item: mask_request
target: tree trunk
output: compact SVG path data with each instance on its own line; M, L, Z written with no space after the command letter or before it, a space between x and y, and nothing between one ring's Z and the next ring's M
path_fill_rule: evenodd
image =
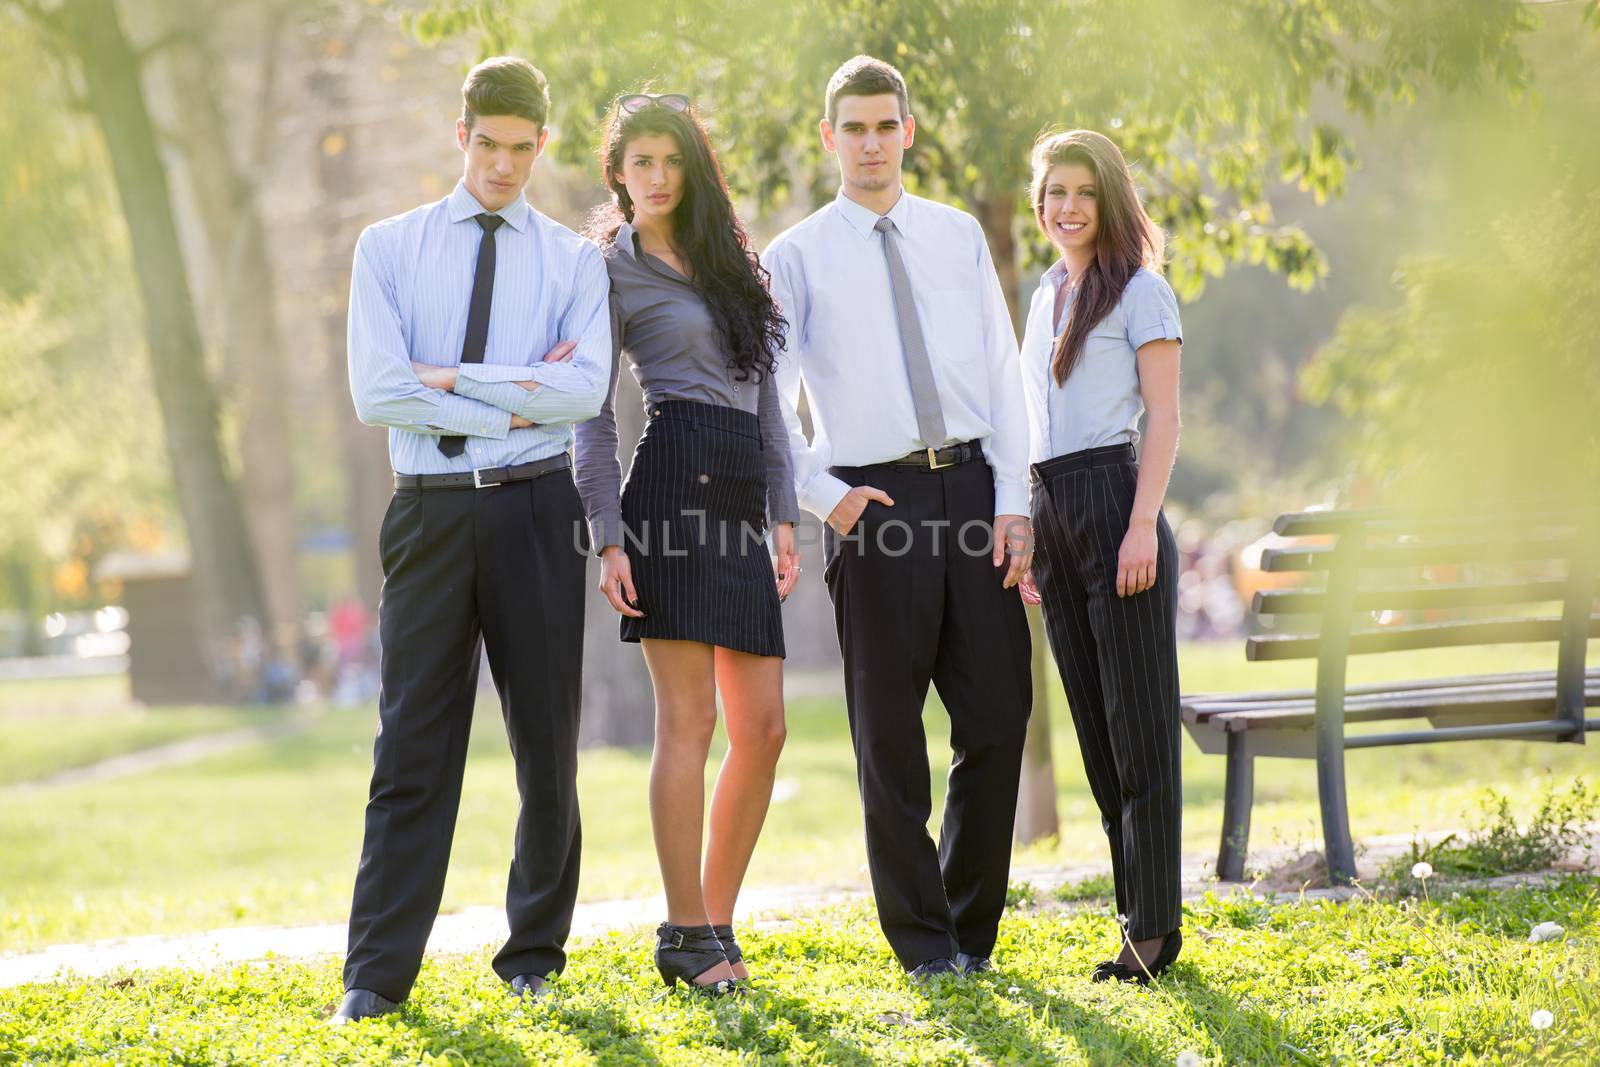
M361 190L354 168L354 126L345 120L351 105L346 72L365 21L359 16L343 27L338 21L312 44L319 52L310 83L311 91L327 121L317 132L318 180L322 194L317 210L326 266L326 298L323 302L323 328L327 352L327 396L338 433L346 483L346 522L350 540L357 596L375 614L381 594L382 572L376 544L382 517L393 492L386 431L359 423L351 404L345 357L350 269L357 233L345 207Z
M106 141L131 242L144 313L144 328L176 491L188 535L203 631L221 643L245 617L259 622L263 615L259 579L235 487L226 470L220 438L218 403L209 381L164 169L140 79L140 59L126 39L113 0L70 0L55 11L62 46L78 58L88 106ZM209 650L217 667L220 646Z
M1038 608L1028 609L1032 646L1033 706L1026 739L1016 822L1016 841L1024 844L1056 835L1059 831L1049 714L1051 693L1054 688L1050 661ZM1012 196L990 194L976 200L978 217L987 237L997 272L1016 328L1021 324L1019 292L1018 243L1015 236L1014 204Z
M223 354L224 392L241 410L240 454L246 515L263 581L269 633L279 658L294 659L303 604L299 569L292 445L288 425L286 358L278 322L275 274L252 179L266 164L282 21L269 12L261 41L263 70L254 150L231 144L230 129L240 129L243 116L222 114L222 78L212 58L217 28L206 24L207 13L191 3L178 13L185 26L199 27L201 36L189 44L171 47L164 63L171 83L175 126L191 180L188 184L209 252L207 270L195 274L195 286L210 308L211 341Z

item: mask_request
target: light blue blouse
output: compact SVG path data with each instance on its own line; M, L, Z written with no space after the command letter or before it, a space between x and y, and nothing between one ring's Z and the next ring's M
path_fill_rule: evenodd
M1117 305L1088 335L1079 361L1063 385L1056 386L1049 369L1058 333L1051 322L1058 288L1065 280L1065 264L1059 261L1043 274L1030 306L1021 351L1024 385L1030 424L1030 459L1033 463L1087 449L1123 443L1137 443L1144 406L1140 390L1136 352L1144 344L1161 339L1181 340L1181 324L1175 294L1164 278L1149 269L1140 269L1129 281ZM1060 321L1064 328L1072 302L1070 295Z

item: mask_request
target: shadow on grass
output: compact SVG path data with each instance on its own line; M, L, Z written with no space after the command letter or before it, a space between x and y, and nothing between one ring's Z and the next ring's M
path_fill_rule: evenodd
M1091 1065L1160 1064L1171 1059L1143 1038L1115 1024L1110 1019L1054 991L1047 990L1026 979L1008 973L1002 968L981 979L969 979L957 988L954 998L971 1004L971 1018L964 1018L965 1012L949 1019L949 1025L963 1034L988 1062L1057 1064L1061 1058L1060 1048L1042 1045L1035 1033L1043 1028L1057 1035L1062 1045L1076 1045ZM1028 1006L1027 1019L1047 1020L1028 1025L1007 1019L1002 1009L1006 1004ZM1003 999L994 992L1001 985L1008 990Z
M403 1021L410 1029L426 1038L429 1055L443 1057L455 1052L465 1063L493 1063L499 1065L517 1065L544 1062L529 1057L522 1047L496 1033L492 1026L482 1021L472 1020L458 1026L451 1026L429 1016L427 1012L408 1007L404 1010ZM640 1062L654 1063L654 1058Z
M1190 966L1179 964L1158 985L1162 993L1187 1007L1197 1024L1205 1030L1217 1047L1223 1049L1229 1062L1311 1064L1324 1062L1322 1058L1308 1049L1308 1039L1283 1023L1282 1015L1256 1009L1250 1000L1210 985Z

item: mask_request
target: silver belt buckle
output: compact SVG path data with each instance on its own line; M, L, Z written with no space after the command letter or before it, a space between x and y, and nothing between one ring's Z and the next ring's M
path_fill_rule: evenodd
M504 483L498 481L486 482L482 479L484 470L492 470L496 468L476 468L472 471L474 488L479 489L498 486Z
M935 470L954 465L954 462L941 464L936 459L937 449L929 446L926 450L930 469Z

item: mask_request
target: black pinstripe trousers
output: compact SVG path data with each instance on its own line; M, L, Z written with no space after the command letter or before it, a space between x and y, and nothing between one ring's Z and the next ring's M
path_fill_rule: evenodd
M1129 938L1152 939L1178 928L1180 912L1180 791L1179 696L1175 630L1177 567L1176 543L1164 515L1157 515L1157 577L1153 587L1128 597L1117 596L1118 553L1129 524L1138 472L1132 445L1120 445L1074 453L1033 466L1033 518L1036 546L1033 574L1041 594L1047 637L1067 695L1088 778L1110 844L1118 911L1127 918Z
M410 993L440 903L459 805L482 648L486 648L512 750L520 799L506 899L510 937L492 962L501 978L560 971L577 892L581 841L576 779L587 550L582 505L569 470L484 489L397 489L379 532L384 578L379 614L381 645L379 720L363 846L354 889L344 976L346 988L367 988L398 1002Z
M825 579L834 606L864 815L869 868L881 927L900 963L907 968L961 951L978 957L991 955L1005 901L1022 753L1031 702L1031 638L1018 590L1002 588L1004 570L992 565L993 478L986 462L973 461L935 471L888 465L834 468L831 473L852 485L870 484L888 493L895 506L870 503L848 538L825 529ZM953 754L938 850L928 834L932 789L922 709L931 680L950 717Z

